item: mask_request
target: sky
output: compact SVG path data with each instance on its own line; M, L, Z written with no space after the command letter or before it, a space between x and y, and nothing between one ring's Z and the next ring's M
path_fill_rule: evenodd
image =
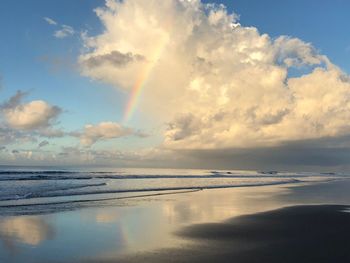
M39 0L24 1L20 4L9 0L0 2L0 165L92 165L134 167L161 167L229 169L349 170L350 137L350 35L348 31L350 3L346 1L311 1L235 0L230 1L168 0L163 1L111 0L55 0L51 1Z

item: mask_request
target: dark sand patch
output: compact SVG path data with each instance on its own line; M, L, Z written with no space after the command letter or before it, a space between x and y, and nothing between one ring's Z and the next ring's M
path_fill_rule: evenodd
M123 258L118 258L107 262L150 262L154 263L163 262L215 262L256 263L306 262L310 263L317 262L350 262L350 213L342 212L349 207L338 205L309 205L288 207L266 212L237 217L221 223L199 224L186 227L175 234L183 238L194 240L194 245L183 248L167 249L136 254Z

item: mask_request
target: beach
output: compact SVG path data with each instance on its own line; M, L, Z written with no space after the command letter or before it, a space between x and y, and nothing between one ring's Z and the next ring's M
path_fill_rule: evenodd
M350 34L346 25L350 24L350 1L202 0L0 0L0 159L0 263L309 263L350 263L350 77Z
M89 206L63 209L62 205L59 210L53 211L38 210L34 212L28 209L28 213L1 215L0 220L0 262L7 262L346 262L349 258L347 237L350 233L350 214L347 206L350 202L350 181L345 179L324 182L274 185L201 190L176 193L171 191L162 194L97 202Z

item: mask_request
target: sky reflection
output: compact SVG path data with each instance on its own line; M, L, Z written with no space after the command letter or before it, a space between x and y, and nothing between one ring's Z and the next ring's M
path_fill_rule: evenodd
M42 218L37 216L29 216L27 217L12 217L0 219L0 236L3 240L5 239L9 242L20 242L26 244L35 246L48 239L53 239L55 235L55 232L51 224Z
M150 197L130 200L127 205L124 200L122 205L117 201L113 201L106 207L94 207L66 212L62 212L46 215L1 217L0 222L0 238L3 242L0 246L0 260L7 262L13 260L21 262L50 262L58 257L64 262L79 261L84 261L88 259L111 259L132 253L151 251L155 249L172 247L186 244L192 241L182 239L174 233L184 226L196 223L217 222L236 216L244 214L249 214L278 208L287 204L292 204L290 199L287 203L284 197L292 190L284 186L270 186L268 187L256 187L229 189L207 190L191 193Z

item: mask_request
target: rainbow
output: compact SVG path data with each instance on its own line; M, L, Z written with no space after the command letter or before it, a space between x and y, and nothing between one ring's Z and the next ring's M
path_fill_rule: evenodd
M136 109L142 93L146 84L148 79L149 79L153 69L159 60L164 49L168 41L168 37L164 36L158 43L155 48L153 54L149 57L148 57L144 68L140 72L137 77L129 96L129 100L128 101L125 109L122 123L127 123L130 119L134 113Z

